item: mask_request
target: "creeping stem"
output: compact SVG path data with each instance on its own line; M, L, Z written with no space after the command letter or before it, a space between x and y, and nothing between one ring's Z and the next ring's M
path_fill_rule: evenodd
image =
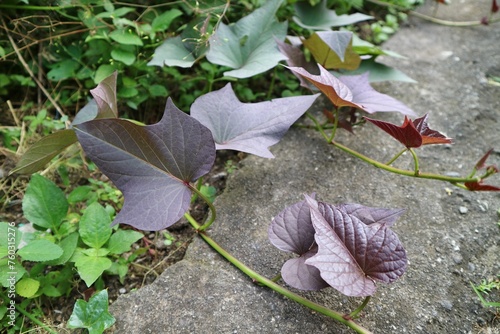
M198 232L199 231L203 231L205 230L215 221L216 217L216 210L213 204L198 188L191 185L189 185L190 189L205 202L206 202L209 207L211 214L210 218L206 223L202 225L197 227Z
M254 271L230 254L216 242L204 231L200 229L201 227L193 217L188 212L184 216L199 233L200 237L223 257L253 280L260 285L263 285L281 294L292 300L301 304L317 312L330 317L344 324L359 333L367 334L371 332L350 319L345 319L343 315L311 301L301 296L294 293L263 276Z

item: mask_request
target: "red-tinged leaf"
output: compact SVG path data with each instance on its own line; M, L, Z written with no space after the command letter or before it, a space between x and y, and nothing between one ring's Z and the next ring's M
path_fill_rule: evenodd
M24 174L31 174L40 170L53 158L67 147L77 141L76 133L71 129L66 129L51 134L44 137L34 144L25 152L16 166L9 174L17 173Z
M494 13L498 12L500 10L500 6L498 4L497 0L492 0L492 3L491 12Z
M353 124L355 124L357 120L356 113L355 114L356 108L352 107L349 112L342 110L343 111L339 114L338 127L342 128L354 134L353 129ZM334 124L335 122L335 118L334 113L324 108L323 113L326 117L330 123Z
M339 78L351 91L353 95L352 101L357 104L363 106L363 110L369 113L382 112L398 112L404 115L412 116L416 115L412 109L411 109L403 103L388 95L380 93L371 87L369 80L369 73L366 72L360 75L341 76Z
M353 94L347 85L333 75L320 65L318 64L320 71L320 75L314 75L308 72L304 68L296 67L286 67L291 70L291 71L300 75L310 82L315 86L338 108L345 106L348 106L365 110L363 106L353 102Z
M427 122L428 114L414 120L413 123L418 132L422 135L422 145L437 144L452 144L452 139L445 136L439 132L429 128Z
M484 184L483 181L479 181L474 182L465 182L464 184L467 188L468 190L475 191L500 191L500 187Z
M294 67L288 67L291 71L300 75L309 81L328 97L337 108L347 106L361 109L369 113L393 111L399 112L405 115L414 115L413 111L401 102L385 94L380 93L373 89L369 82L369 74L365 73L360 75L352 76L344 76L337 78L319 64L320 71L320 75L313 75L302 68Z
M488 158L493 151L493 148L491 149L485 153L485 155L476 163L475 168L476 170L480 170L487 167L486 166L485 163Z
M452 143L452 139L445 136L439 132L431 129L428 127L427 122L428 115L423 116L412 121L406 117L402 126L398 126L394 124L387 122L364 117L368 121L372 123L383 130L408 148L416 148L422 145L439 144L445 144Z
M78 138L86 154L115 185L123 192L125 200L124 205L114 222L131 225L142 230L160 230L174 224L189 208L191 193L188 183L194 181L211 169L215 159L215 145L210 131L196 120L177 109L169 98L163 117L159 123L142 127L126 120L114 119L97 119L80 124L75 127Z
M318 253L304 262L307 264L312 265L319 269L322 277L328 284L348 296L365 296L372 295L376 292L375 280L388 283L397 279L405 272L407 264L406 253L397 236L386 224L375 223L367 225L355 216L349 214L343 208L316 201L306 195L306 201L310 206L312 222L316 232L315 239L318 246Z
M317 65L314 61L307 61L306 57L300 48L294 45L283 42L285 41L275 40L281 53L287 57L286 63L291 67L297 67L304 68L308 72L316 75L321 74ZM299 80L302 87L310 88L306 80L300 75L293 73Z
M252 104L240 102L229 84L221 89L204 95L196 99L191 108L191 116L210 129L215 140L217 149L232 149L268 158L274 158L268 147L278 143L292 124L307 111L320 94L282 98Z
M415 127L412 121L405 116L404 122L402 126L398 126L394 124L387 122L364 117L368 121L380 128L408 148L416 147L420 147L423 143L423 139L421 135Z

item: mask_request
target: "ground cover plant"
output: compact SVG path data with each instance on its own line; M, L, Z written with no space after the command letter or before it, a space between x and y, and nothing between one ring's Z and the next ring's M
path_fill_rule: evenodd
M333 205L316 200L315 195L305 195L303 201L291 205L273 219L269 229L270 242L282 250L300 255L284 264L281 275L287 285L306 290L317 290L331 286L347 296L365 297L358 308L349 314L341 314L306 300L252 270L226 252L210 236L207 230L216 220L216 210L202 179L213 167L217 151L231 149L268 158L274 157L268 148L278 142L292 125L305 113L312 123L301 125L318 130L328 143L386 171L414 177L445 181L468 190L499 191L499 187L483 182L498 171L498 167L486 165L490 150L476 163L469 176L453 177L421 171L416 149L423 145L451 143L451 139L430 128L427 116L417 118L413 111L397 100L377 92L370 86L369 75L380 73L381 66L373 58L386 52L370 43L356 41L352 32L340 31L318 32L298 38L284 36L283 22L273 19L282 2L270 1L233 25L218 24L207 37L208 51L193 50L188 37L164 44L160 47L181 51L168 54L184 65L186 54L196 54L192 65L205 55L209 63L223 66L222 74L241 79L275 67L298 75L301 84L313 91L312 95L290 96L250 104L241 102L230 83L196 97L189 107L189 115L181 111L170 98L160 121L149 126L118 117L119 93L117 73L103 79L92 92L94 99L81 110L68 127L42 138L25 153L13 173L35 173L68 146L78 142L87 156L124 194L124 203L116 217L92 199L84 197L87 207L75 224L66 218L68 201L57 188L39 175L33 176L23 202L24 215L36 226L50 230L53 235L44 235L11 254L7 244L2 253L8 256L4 265L15 265L21 275L15 279L15 289L30 298L38 294L68 291L66 287L47 283L36 276L52 265L74 266L88 287L92 286L106 269L124 278L131 258L120 259L119 255L129 251L130 245L143 236L138 232L121 228L127 225L145 231L161 230L172 225L184 216L202 238L224 257L256 281L316 311L331 317L359 332L368 332L355 321L375 291L377 281L391 283L403 275L407 265L406 253L397 236L390 228L405 210L399 209L371 208L358 204ZM389 162L383 163L354 151L334 140L339 127L353 132L363 122L372 123L404 145ZM107 297L104 289L86 302L78 301L68 325L72 328L86 328L92 333L102 332L114 323L107 311ZM360 116L359 110L368 113L395 111L405 116L402 126ZM201 223L188 212L194 196L203 199L210 209L210 218ZM318 90L332 102L332 110L325 110L324 120L306 112L319 96ZM403 170L390 166L407 151L415 162L413 170ZM59 210L43 211L43 202L54 194ZM42 263L25 274L19 260ZM162 66L172 60L158 59L165 51L160 48L151 65ZM258 25L260 30L250 35L242 34L249 25ZM363 66L372 70L368 73L353 75L351 71ZM7 232L23 237L23 233L6 223ZM288 70L275 65L288 57ZM263 64L259 61L270 53L271 64ZM306 18L297 16L296 23L305 27ZM205 33L201 24L197 44ZM370 60L362 60L359 54L372 56ZM302 8L315 8L306 2ZM405 79L399 72L389 73ZM86 189L79 188L74 197ZM261 19L269 25L257 24ZM349 23L357 22L356 15ZM327 70L335 70L336 76Z

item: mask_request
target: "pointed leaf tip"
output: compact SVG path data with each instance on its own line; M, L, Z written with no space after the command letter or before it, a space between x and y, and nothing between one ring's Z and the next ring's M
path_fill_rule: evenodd
M143 230L159 230L174 224L185 213L189 206L191 192L187 184L199 178L210 170L215 160L215 145L210 131L196 120L177 109L169 98L162 119L156 125L140 126L126 120L114 119L99 119L83 123L75 127L78 138L86 154L115 185L123 192L125 200L123 208L115 219L115 223L124 223Z
M273 154L269 151L269 147L279 142L289 128L298 118L304 114L317 98L318 94L305 96L281 98L270 101L249 104L240 102L232 89L232 85L228 84L221 89L204 95L195 100L191 108L191 116L211 130L217 149L231 149L257 155L266 158L274 158Z

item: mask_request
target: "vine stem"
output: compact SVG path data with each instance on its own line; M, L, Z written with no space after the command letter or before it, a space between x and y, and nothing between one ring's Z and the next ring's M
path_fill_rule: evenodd
M189 213L185 213L185 217L196 230L198 231L201 238L223 257L258 284L263 285L298 303L303 305L317 312L332 318L344 324L359 333L366 334L372 333L371 332L342 314L315 303L299 295L292 292L269 279L259 274L234 257L223 248L204 231L199 229L202 227L198 223Z
M331 144L347 153L348 153L378 168L394 173L402 175L420 178L428 179L432 179L444 181L449 182L459 187L466 189L466 188L457 183L459 183L480 181L480 178L458 177L454 177L431 173L426 173L420 172L416 173L415 170L406 170L393 167L380 162L370 158L339 143L332 141Z
M204 201L206 202L209 207L211 214L210 218L207 222L200 226L200 224L196 228L199 232L203 232L205 230L215 221L216 217L216 210L212 202L198 189L190 184L189 183L189 188L198 196ZM194 226L192 222L191 224Z
M52 334L57 334L57 332L48 327L48 326L39 320L37 318L27 311L22 307L16 303L15 306L16 310L28 318L35 324L39 326L48 332ZM8 304L9 300L1 291L0 293L0 297Z

